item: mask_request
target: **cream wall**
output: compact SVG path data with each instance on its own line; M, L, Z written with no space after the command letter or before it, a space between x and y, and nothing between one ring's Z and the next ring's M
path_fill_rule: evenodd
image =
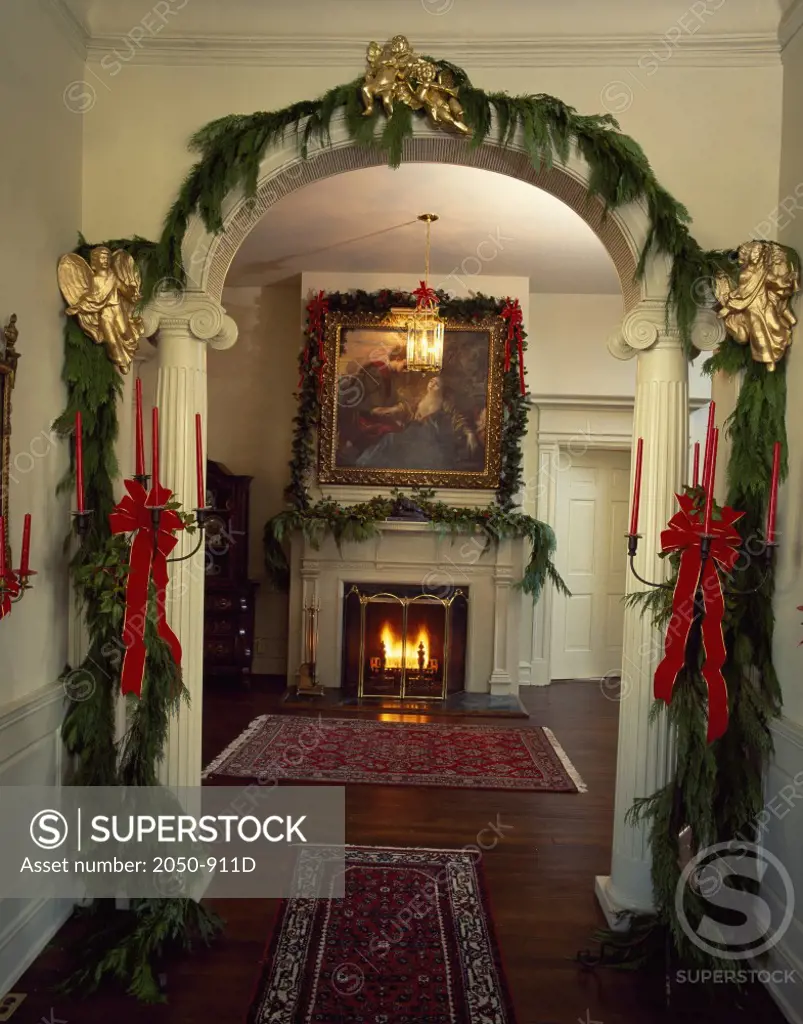
M298 379L297 359L302 327L300 282L263 288L226 288L223 299L227 311L236 321L240 331L236 346L225 352L210 350L208 357L208 440L209 458L223 463L232 473L254 476L250 493L249 575L259 582L256 605L254 673L283 673L286 659L287 594L275 591L264 572L262 534L266 520L286 507L282 494L288 482L293 422L298 407L294 396Z
M636 360L621 361L611 356L606 347L607 338L620 326L623 313L621 296L604 294L530 294L528 355L531 368L528 379L529 388L535 396L556 396L633 398L635 391ZM689 370L690 398L710 397L710 381L699 372L703 359L699 357Z
M782 79L780 66L712 68L677 66L670 59L653 73L621 67L511 67L500 57L501 67L467 68L477 86L497 90L552 93L585 113L614 112L624 129L643 146L661 182L686 204L695 220L695 234L703 246L731 245L769 217L777 202ZM353 79L363 69L357 64L321 67L176 66L101 61L96 57L87 69L83 229L91 238L139 233L154 238L192 160L185 147L190 134L211 119L227 114L279 108L297 100L312 98L330 86ZM761 154L761 160L722 160L722 142L731 137L732 120L723 120L723 111L737 111L741 152ZM538 34L536 9L515 28L522 33ZM498 31L493 5L487 5L488 30ZM372 26L387 16L374 4ZM400 30L400 25L387 23L388 36ZM445 42L439 56L450 58L449 45Z
M0 247L0 319L4 325L12 312L18 313L20 359L14 392L10 501L11 535L15 563L19 559L22 516L32 513L31 564L38 572L32 589L0 625L0 786L57 785L62 775L61 725L64 693L57 679L67 661L67 574L62 542L69 527L68 501L55 496L55 488L67 465L66 445L50 436L50 424L63 407L65 396L60 376L63 357L61 300L54 280L58 255L74 247L81 220L81 163L82 121L61 101L65 85L83 76L82 62L37 2L0 3ZM0 899L0 995L8 991L71 912L72 901Z
M67 109L63 101L64 85L83 76L82 62L38 3L13 3L0 6L0 182L0 318L4 325L12 311L18 314L20 358L13 398L11 533L14 556L18 560L23 514L32 513L31 564L38 572L33 590L14 608L11 618L0 623L0 707L55 681L67 662L67 581L63 539L69 527L67 498L54 495L68 462L67 446L50 435L50 425L63 408L65 397L61 376L63 358L62 303L54 277L58 256L74 247L81 221L81 171L82 119Z
M781 491L779 500L780 570L775 604L776 626L774 660L783 685L786 716L803 726L803 648L798 645L803 636L803 613L798 612L796 606L803 603L803 453L803 404L799 399L803 389L803 349L798 324L796 341L787 358L788 401L787 410L787 428L790 448L789 477ZM788 46L785 56L784 128L780 191L781 197L795 197L795 188L803 193L803 126L800 121L800 101L803 94L803 31ZM790 207L791 213L781 223L780 240L803 254L803 207ZM802 311L798 302L798 317Z

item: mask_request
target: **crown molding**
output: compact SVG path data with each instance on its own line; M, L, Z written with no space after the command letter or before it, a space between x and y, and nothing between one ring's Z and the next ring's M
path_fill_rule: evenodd
M597 66L639 68L641 59L670 63L674 66L771 66L780 64L780 43L772 34L734 34L714 36L698 34L681 37L670 57L665 56L670 43L662 36L563 36L475 38L414 37L416 51L435 53L470 69L525 67L580 67ZM97 36L87 39L87 61L98 64L105 58L142 64L198 66L230 65L289 67L361 67L364 63L366 42L349 37L299 35L273 36L181 36L158 34L141 39L137 46L124 36Z
M779 26L779 37L780 45L782 50L786 47L803 27L803 0L795 0L782 17Z
M64 0L41 0L41 4L46 11L68 41L79 57L86 61L88 54L89 35L86 28L69 8Z

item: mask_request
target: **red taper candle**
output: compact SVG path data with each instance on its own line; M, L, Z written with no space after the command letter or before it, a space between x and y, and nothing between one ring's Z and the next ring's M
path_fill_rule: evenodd
M711 454L711 448L713 443L715 412L715 402L711 401L709 408L708 424L707 427L705 453L703 467L703 487L705 488L708 477Z
M142 383L141 378L137 377L135 384L136 407L135 422L135 444L136 448L135 457L135 474L138 476L145 476L144 437L143 426L142 395Z
M775 442L773 453L773 461L771 482L768 509L766 533L766 544L772 544L775 540L775 532L780 468L781 450L781 446L780 442Z
M0 514L0 579L5 574L6 568L6 549L5 522L3 516Z
M196 462L197 484L197 508L206 508L204 481L203 453L202 440L202 426L200 414L196 414L195 418L196 438Z
M75 440L76 494L77 512L81 513L85 512L84 503L83 451L82 436L82 414L77 410L75 420Z
M637 444L636 464L635 473L633 499L629 534L634 537L638 532L638 526L642 472L643 450L643 438L639 438Z
M30 548L31 522L31 514L26 514L24 519L20 565L19 572L20 576L26 576L29 572Z
M706 492L706 496L704 526L704 535L710 535L711 531L714 486L716 469L719 429L714 429L712 437L711 450L711 456L709 461L707 477L704 480L704 485Z
M693 487L696 488L699 486L700 455L700 443L696 442L694 446L693 478Z
M159 484L159 412L157 407L153 407L152 412L152 464L151 473L152 477L151 484L153 488L158 488Z

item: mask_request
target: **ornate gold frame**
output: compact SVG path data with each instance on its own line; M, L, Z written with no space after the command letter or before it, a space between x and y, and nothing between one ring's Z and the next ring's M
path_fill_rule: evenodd
M14 386L19 355L14 348L17 336L16 315L12 314L0 340L0 378L2 378L2 408L0 408L0 511L4 519L6 542L6 564L11 566L11 555L9 517L9 495L11 448L11 393Z
M501 317L489 316L476 321L446 321L444 350L449 343L449 336L461 331L487 332L489 348L485 459L485 467L482 471L367 469L356 467L337 467L336 462L338 431L338 365L341 348L341 336L344 329L398 330L401 338L406 336L403 317L393 314L383 317L367 314L346 314L332 313L326 315L324 344L326 357L323 379L322 404L318 441L318 481L328 483L391 487L408 486L497 489L500 477L503 398L503 369L502 364L505 324Z

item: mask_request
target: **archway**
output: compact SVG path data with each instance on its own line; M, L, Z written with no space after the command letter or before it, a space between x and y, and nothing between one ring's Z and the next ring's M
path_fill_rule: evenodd
M666 317L669 261L651 253L640 281L634 279L639 255L650 233L647 209L634 203L606 213L600 201L589 196L590 170L576 154L565 166L535 169L520 136L503 148L488 143L475 148L417 122L414 136L405 142L403 161L459 164L489 170L525 181L554 195L577 213L596 232L612 259L621 282L625 315L620 329L607 345L616 358L638 358L633 434L644 439L644 478L638 570L644 578L662 579L666 568L658 555L660 534L673 510L674 494L685 478L688 430L688 370L679 333ZM220 304L226 273L243 239L271 206L294 190L333 175L386 162L383 153L354 145L341 119L332 124L330 145L314 148L306 160L300 158L294 138L271 150L261 164L256 198L230 195L223 204L224 231L212 236L196 213L188 227L182 252L189 285L178 301L175 296L156 298L145 313L148 335L159 329L157 401L163 411L164 472L177 492L193 493L194 473L188 429L195 411L207 421L206 344L225 349L236 342L237 327ZM609 916L622 909L647 910L652 904L651 860L645 829L626 826L624 818L636 797L652 794L668 780L672 767L673 745L664 720L648 725L654 671L661 647L660 637L636 609L625 611L622 692L617 769L613 864L610 878L598 879L598 895ZM200 777L204 579L197 562L179 563L172 582L171 620L184 649L184 676L194 701L171 725L164 780L174 785L198 785ZM712 314L702 313L693 337L698 349L713 349L725 335Z

